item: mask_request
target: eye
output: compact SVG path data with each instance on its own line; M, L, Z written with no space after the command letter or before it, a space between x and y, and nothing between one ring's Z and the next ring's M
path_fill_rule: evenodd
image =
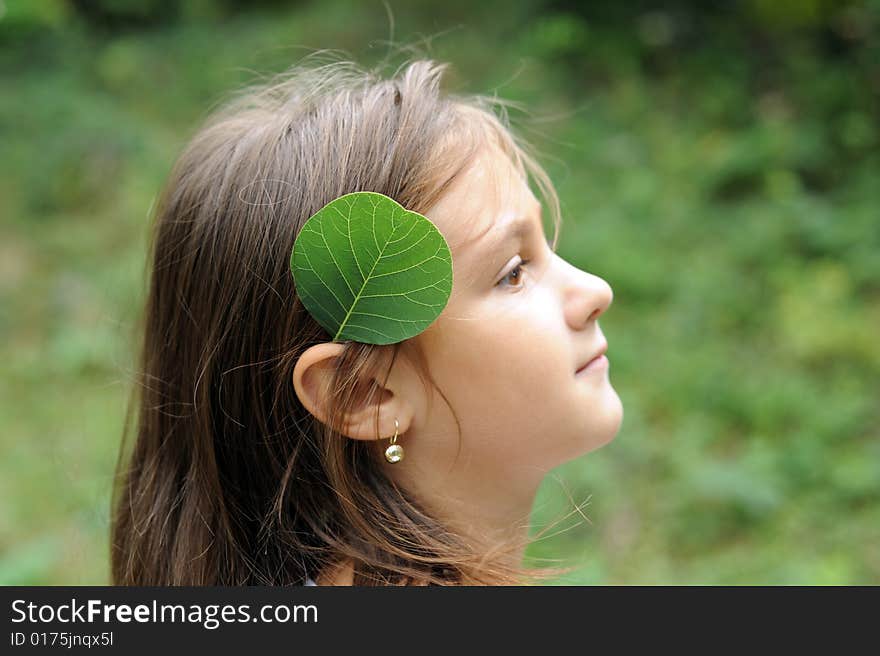
M521 282L523 275L523 267L531 261L527 260L521 260L517 265L498 282L496 286L517 288L522 287L522 284L501 284L510 279L517 282Z

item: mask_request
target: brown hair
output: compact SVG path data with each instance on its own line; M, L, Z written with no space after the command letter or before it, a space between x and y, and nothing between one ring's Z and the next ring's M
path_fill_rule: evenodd
M347 192L379 191L418 213L432 206L489 137L504 149L526 179L535 180L559 228L559 202L546 174L510 129L504 102L492 97L443 95L438 88L446 65L415 59L387 80L348 61L303 62L270 79L240 90L213 112L179 155L156 205L150 242L148 291L138 332L139 360L125 423L112 502L111 565L114 585L279 585L303 583L304 578L347 560L354 564L354 584L492 584L525 582L535 571L506 567L496 555L515 545L478 551L424 510L377 467L378 443L344 438L337 420L356 404L369 403L377 389L366 384L402 352L418 362L423 382L435 384L414 340L386 346L347 342L326 397L333 402L330 425L324 425L302 407L292 385L293 366L306 348L332 339L300 304L289 268L291 248L304 222L329 201ZM125 443L132 429L137 435L129 453Z

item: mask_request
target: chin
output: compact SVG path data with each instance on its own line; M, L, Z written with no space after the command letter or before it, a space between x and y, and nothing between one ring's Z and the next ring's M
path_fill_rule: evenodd
M600 418L597 418L589 432L589 440L583 453L588 453L608 444L616 437L620 430L624 415L622 403L616 394L612 403L611 400Z

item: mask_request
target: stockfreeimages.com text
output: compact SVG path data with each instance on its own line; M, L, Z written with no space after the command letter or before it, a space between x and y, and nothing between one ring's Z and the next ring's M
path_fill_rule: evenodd
M318 611L316 605L263 605L252 615L250 605L210 604L202 606L197 604L160 604L154 599L151 604L104 604L100 599L90 599L82 603L75 599L63 604L37 604L20 599L12 602L12 622L48 623L53 622L68 623L119 622L162 623L166 622L197 623L210 630L216 629L223 623L248 622L282 623L291 622L318 622Z

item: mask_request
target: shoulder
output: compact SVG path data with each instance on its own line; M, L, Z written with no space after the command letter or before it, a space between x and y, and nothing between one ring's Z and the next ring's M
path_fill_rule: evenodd
M352 586L354 578L354 567L351 561L346 562L326 569L318 575L317 580L313 585L324 586Z
M354 578L354 566L352 561L347 561L325 570L320 575L316 577L316 582L309 578L305 585L328 586L353 586ZM428 581L413 581L410 585L419 586L428 586Z

